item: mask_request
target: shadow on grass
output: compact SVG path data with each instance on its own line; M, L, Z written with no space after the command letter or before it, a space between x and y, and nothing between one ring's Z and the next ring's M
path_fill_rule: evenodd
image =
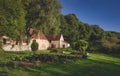
M39 74L39 76L120 76L120 65L115 64L107 62L102 61L98 61L90 59L82 59L78 60L73 60L66 63L57 63L47 64L32 68L27 68L26 71L32 72L36 74L36 75Z
M0 71L0 76L9 76L8 72L4 71Z
M18 76L19 73L20 72L21 72L20 74L27 74L22 76L120 76L120 61L119 61L120 59L115 57L111 57L104 55L100 55L92 54L86 59L81 59L83 58L79 59L72 60L62 63L63 62L59 63L58 63L42 64L38 65L40 66L30 67L14 68L14 70L8 69L9 71L4 70L0 69L0 76L14 76L13 74L15 74L12 72L17 72L18 74L14 75L17 76ZM1 69L2 67L2 66L0 67Z

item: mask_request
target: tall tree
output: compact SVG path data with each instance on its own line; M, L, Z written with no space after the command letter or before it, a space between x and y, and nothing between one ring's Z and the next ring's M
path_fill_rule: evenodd
M26 7L25 5L27 12L26 19L27 21L27 25L26 23L27 28L31 27L35 29L43 31L45 34L58 34L60 31L59 26L60 28L60 12L61 6L58 1L59 0L29 0L31 1L26 1L26 5L25 3Z
M61 22L60 29L61 29L60 32L61 33L63 34L66 41L68 41L69 35L68 35L70 31L69 32L69 28L66 20L64 15L61 14L60 19L60 24Z
M60 24L60 12L61 6L58 1L59 0L39 0L41 8L40 15L41 20L42 22L40 24L41 28L40 29L46 34L56 34L60 32L60 28L59 30Z
M75 42L79 40L79 30L78 32L79 26L79 21L76 16L75 14L69 14L65 16L65 18L67 23L67 31L68 31L67 33L68 41L72 44L70 45L74 47ZM63 31L66 30L66 29L63 29Z

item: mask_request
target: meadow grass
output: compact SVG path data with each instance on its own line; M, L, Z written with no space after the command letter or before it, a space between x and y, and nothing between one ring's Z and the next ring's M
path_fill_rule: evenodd
M41 64L37 66L33 67L22 67L12 68L4 66L3 68L1 65L0 70L0 76L22 76L20 75L27 76L120 76L120 58L119 56L115 56L103 54L98 54L90 53L89 57L86 59L81 59L83 58L72 60L67 61L69 62L62 63L64 62L45 64Z

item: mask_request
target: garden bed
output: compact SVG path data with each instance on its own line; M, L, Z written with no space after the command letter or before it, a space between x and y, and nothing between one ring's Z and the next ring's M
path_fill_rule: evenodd
M37 61L41 63L45 63L56 62L65 62L72 59L78 59L82 58L82 55L73 55L59 54L54 54L48 53L50 54L35 54L31 56L27 56L22 58L20 57L15 57L11 59L14 61L20 61L29 62L36 63Z

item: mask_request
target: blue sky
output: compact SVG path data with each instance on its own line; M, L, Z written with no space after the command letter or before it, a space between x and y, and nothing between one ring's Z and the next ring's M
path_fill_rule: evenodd
M91 25L96 24L103 28L106 31L115 31L120 32L120 0L59 0L60 4L61 2L62 8L61 13L65 15L68 14L72 13L76 14L76 15L80 21L85 22L83 23L87 23Z

